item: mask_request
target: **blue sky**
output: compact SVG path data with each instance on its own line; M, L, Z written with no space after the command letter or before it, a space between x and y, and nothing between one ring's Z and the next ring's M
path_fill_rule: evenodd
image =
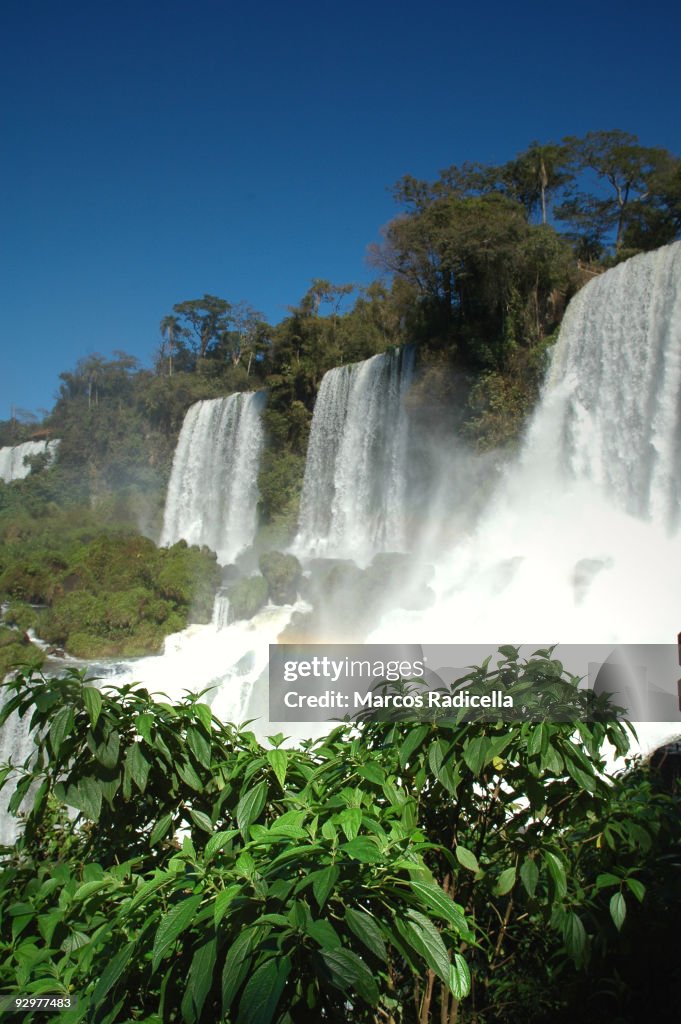
M530 143L615 126L638 134L642 142L681 152L678 40L681 36L681 15L675 3L651 3L632 14L620 3L524 4L433 2L262 2L248 7L221 0L3 0L0 11L0 83L2 174L0 197L0 418L8 418L12 407L31 410L52 407L60 373L91 352L129 351L148 365L159 342L158 323L176 302L213 293L235 302L245 299L276 323L305 292L312 277L365 284L373 276L365 250L396 210L387 189L404 173L432 179L441 168L467 159L493 163L508 160Z

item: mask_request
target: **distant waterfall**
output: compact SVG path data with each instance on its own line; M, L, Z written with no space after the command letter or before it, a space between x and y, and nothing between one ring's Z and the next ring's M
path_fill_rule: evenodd
M206 545L216 552L220 563L227 564L242 550L252 543L257 525L257 477L263 441L261 414L266 401L266 392L232 394L225 398L197 402L188 410L177 445L167 495L161 544L168 545L184 538L189 544Z
M24 478L30 473L30 465L25 462L26 458L44 454L48 455L50 462L54 459L59 443L59 439L47 441L29 441L13 447L0 447L0 478L7 483Z
M407 491L407 441L408 425L404 399L413 375L414 350L408 347L378 355L359 363L332 369L323 378L314 408L301 502L300 525L295 548L312 553L351 556L367 560L375 551L402 550L405 545L405 507Z

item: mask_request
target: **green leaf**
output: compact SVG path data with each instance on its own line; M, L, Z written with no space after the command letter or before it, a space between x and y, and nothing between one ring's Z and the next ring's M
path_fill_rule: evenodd
M183 1016L187 1019L200 1020L204 1004L212 985L213 973L216 961L217 943L216 938L214 937L203 943L194 954L191 965L182 1005Z
M412 890L420 899L426 908L452 925L458 934L468 939L472 937L464 916L463 908L456 903L437 885L415 880L410 883Z
M616 892L611 898L609 907L612 919L617 929L621 930L623 924L626 916L626 903L625 898L622 892Z
M493 754L489 738L484 736L480 736L467 741L464 746L463 757L465 762L473 774L477 776L481 773L487 761Z
M153 715L148 713L141 713L135 719L134 724L137 731L147 743L151 744L151 730L155 720Z
M587 942L587 935L583 924L578 915L574 912L570 912L566 914L563 926L563 933L566 947L568 951L578 965L584 962Z
M449 988L456 1001L460 1001L469 995L471 984L471 977L469 967L463 956L459 953L455 953L453 959L454 963L450 966L449 975Z
M479 872L479 867L477 859L474 853L461 845L457 845L455 852L457 860L465 868L475 873Z
M520 869L520 874L523 885L529 896L533 897L535 893L539 876L539 871L535 860L528 856L525 859Z
M197 792L203 791L203 783L191 764L187 761L178 761L174 763L175 769L182 780L191 788Z
M131 941L116 953L113 959L109 959L107 964L95 987L91 997L94 1006L100 1005L113 987L120 978L132 957L136 945L135 941Z
M395 919L395 924L401 935L435 973L445 985L449 986L450 976L450 963L448 954L440 933L431 920L418 912L410 909L407 913L407 920Z
M341 848L348 856L362 863L366 863L371 864L380 862L384 857L372 837L360 836L347 843L342 845Z
M358 911L349 907L345 910L345 921L352 932L366 948L384 963L388 963L388 954L380 927L374 918L364 911Z
M506 868L499 876L495 888L495 893L500 896L505 895L512 890L516 880L516 871L515 867Z
M201 895L195 895L187 898L173 907L161 920L155 936L152 953L152 971L156 971L162 959L179 937L191 923L201 903Z
M210 860L213 856L227 845L234 836L238 834L238 830L233 830L222 831L213 835L206 845L204 852L204 857L206 861Z
M286 776L288 761L288 755L286 751L278 749L268 750L266 756L269 763L283 791Z
M356 807L347 807L339 816L338 821L347 839L351 841L357 837L361 826L362 818L362 812L360 808Z
M557 855L549 851L545 851L542 856L551 876L554 885L555 895L557 900L562 900L565 896L567 892L567 879L564 865Z
M199 828L205 832L212 835L214 827L212 822L209 816L203 812L192 809L190 809L189 814L192 820L196 825Z
M214 922L215 926L219 925L229 908L235 897L241 893L242 889L241 885L234 884L227 887L226 889L219 893L214 902Z
M314 873L312 887L314 896L320 910L324 907L330 893L336 884L340 873L336 866L332 865L324 869Z
M415 750L419 747L429 732L429 726L423 725L411 729L407 737L399 749L399 762L403 769L406 766Z
M267 783L263 780L242 796L237 806L236 813L237 824L244 837L248 839L247 832L248 828L260 815L265 805L267 793Z
M98 820L101 812L102 796L101 790L95 779L89 776L79 780L78 785L70 785L66 791L65 802L71 806L81 811L89 818L94 821Z
M58 757L61 745L66 737L73 732L74 722L74 716L72 707L63 707L56 715L50 728L49 735L50 745L55 756Z
M322 950L322 957L331 975L332 984L342 991L352 990L371 1006L376 1005L379 998L379 990L373 974L364 961L349 949L343 948L334 950Z
M187 745L198 761L203 767L210 768L211 764L211 746L208 740L199 729L194 726L190 725L187 729L186 735Z
M256 926L247 929L239 933L229 948L225 960L222 976L222 1015L227 1016L230 1007L250 967L252 954L263 938L269 932L268 928Z
M383 785L386 777L384 770L377 765L369 762L357 768L357 774L368 781L378 785Z
M141 793L145 792L150 770L150 765L142 753L140 744L136 742L127 748L125 759L126 770Z
M149 845L153 846L165 837L171 827L173 819L173 814L169 812L159 819L153 828L149 837Z
M83 697L92 728L95 729L102 709L102 697L100 691L94 687L84 686L82 690Z
M270 1024L276 1010L290 970L290 960L287 956L269 960L256 969L246 985L239 1006L237 1024Z
M626 878L626 884L639 902L644 900L646 889L645 885L638 880L633 878Z

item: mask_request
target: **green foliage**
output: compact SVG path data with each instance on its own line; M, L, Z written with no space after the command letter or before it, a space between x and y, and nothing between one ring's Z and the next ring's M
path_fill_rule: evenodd
M34 760L13 770L11 811L31 792L30 807L18 845L8 852L0 882L0 984L5 991L78 993L82 1007L60 1020L94 1019L213 1021L328 1020L423 1022L547 1020L594 1004L606 1020L613 1003L593 990L593 978L636 950L650 924L641 916L651 897L659 909L679 891L676 868L681 852L678 804L657 792L644 772L608 779L602 753L606 740L626 752L626 729L620 722L463 722L444 717L425 722L368 722L340 726L323 739L285 750L281 734L264 750L249 732L218 722L201 695L189 695L176 705L155 702L142 687L101 688L74 672L59 681L24 674L9 684L0 724L12 714L31 716L36 744ZM523 663L509 646L497 674L513 686L533 685L540 674L558 687L573 685L547 651ZM489 677L486 665L472 675Z
M229 607L228 617L230 622L251 618L264 607L268 599L268 585L263 576L255 575L247 578L240 579L228 589Z
M213 553L179 543L168 549L159 549L147 538L123 532L88 535L87 528L76 527L70 531L65 527L53 537L32 536L8 549L0 566L0 594L12 600L7 621L36 628L42 638L80 657L157 653L166 635L184 628L190 616L196 622L210 621L214 594L221 575ZM28 602L48 606L37 612L26 607Z

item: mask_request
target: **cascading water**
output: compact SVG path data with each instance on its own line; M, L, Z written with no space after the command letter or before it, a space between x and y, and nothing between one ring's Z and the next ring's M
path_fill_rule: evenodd
M266 392L232 394L225 398L201 401L193 405L186 414L175 454L167 495L161 544L170 545L183 538L188 544L206 545L216 552L220 563L227 564L241 551L252 543L257 524L257 480L259 461L263 443L262 411L266 401Z
M634 258L588 283L571 302L563 323L542 399L532 422L519 460L507 468L503 484L471 537L451 551L437 554L436 603L426 614L392 613L372 637L375 641L407 636L426 642L674 643L681 624L681 586L676 568L681 562L681 534L678 530L681 463L681 243Z
M407 490L407 443L408 425L404 399L412 381L414 353L411 347L380 354L360 363L332 369L324 375L316 401L311 430L301 502L300 526L294 549L302 553L348 557L367 562L376 551L404 550L405 545L405 502Z
M28 458L44 454L48 456L49 461L54 460L59 443L59 439L47 441L29 441L13 447L0 447L0 479L8 483L17 480L25 478L31 471L30 464L24 461Z

